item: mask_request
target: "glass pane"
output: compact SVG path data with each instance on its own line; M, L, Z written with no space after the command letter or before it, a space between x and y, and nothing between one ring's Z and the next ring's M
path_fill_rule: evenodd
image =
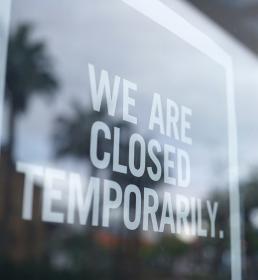
M252 0L247 6L237 1L187 1L79 0L75 2L50 0L42 1L35 0L13 1L10 16L10 2L6 0L0 5L0 91L2 98L1 114L2 118L0 172L0 274L3 279L53 279L57 278L70 279L242 279L241 270L247 279L255 279L257 251L256 247L257 225L256 176L256 120L257 58L255 54L255 36L248 33L252 28L244 23L243 13L258 5ZM242 22L234 18L238 10ZM226 31L233 33L234 39Z

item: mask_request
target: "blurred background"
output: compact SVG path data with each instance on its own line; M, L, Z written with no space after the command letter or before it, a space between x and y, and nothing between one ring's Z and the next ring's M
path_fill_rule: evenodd
M0 166L0 276L5 279L92 279L231 279L228 177L227 113L226 108L225 77L221 68L212 61L118 0L78 0L74 1L64 0L25 0L12 2L9 42L8 46ZM17 161L77 172L86 176L105 176L118 182L122 186L132 183L153 188L160 194L167 191L220 202L217 224L224 229L225 239L193 238L182 235L172 235L167 232L159 233L126 230L118 213L114 216L112 226L107 229L74 225L43 223L41 218L42 182L38 182L35 189L32 221L24 221L21 217L24 177L14 168ZM233 57L236 83L236 106L238 129L239 173L241 202L243 279L256 279L258 271L258 151L257 107L258 101L258 0L163 0L164 4L178 12L223 47ZM160 143L168 143L169 139L150 133L147 128L147 114L141 114L142 108L150 104L152 92L158 92L165 98L170 98L193 109L192 135L194 143L189 151L192 162L192 187L188 190L182 190L159 182L155 184L145 176L137 180L131 174L120 176L107 167L104 173L92 167L89 156L90 127L97 120L105 120L110 128L117 126L121 128L121 162L128 162L128 136L138 131L146 139L157 138ZM118 74L139 85L139 124L136 128L123 122L120 115L110 119L103 107L98 114L91 109L88 63L93 63L97 69L106 69L114 75ZM103 142L100 149L111 151L112 147Z

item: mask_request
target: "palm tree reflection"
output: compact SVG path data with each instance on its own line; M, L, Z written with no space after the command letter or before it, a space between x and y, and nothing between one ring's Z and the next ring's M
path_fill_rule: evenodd
M7 65L6 88L6 95L9 111L9 122L8 126L9 130L9 134L7 142L7 145L11 160L14 160L14 142L16 139L16 120L18 116L26 111L27 109L30 98L34 95L39 95L52 97L57 91L56 91L58 83L54 73L51 59L47 52L45 41L36 41L32 40L32 35L33 27L29 24L24 24L19 26L11 36L9 42Z

